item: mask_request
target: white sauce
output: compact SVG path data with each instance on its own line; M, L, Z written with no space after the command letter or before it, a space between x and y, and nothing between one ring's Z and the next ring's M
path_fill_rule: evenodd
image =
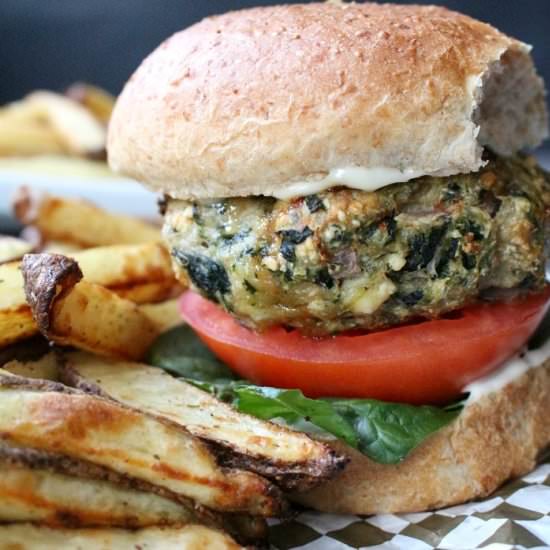
M290 183L274 194L277 199L286 200L296 197L304 196L320 192L335 186L343 186L364 191L375 191L383 187L396 183L405 182L426 174L420 171L409 169L400 170L395 168L381 167L366 168L355 166L344 167L332 169L325 177L319 180L296 182Z
M524 374L531 368L535 368L539 366L550 357L550 339L543 346L535 350L530 351L524 350L504 363L499 369L488 375L466 386L463 391L470 394L466 404L470 404L487 394L498 391Z

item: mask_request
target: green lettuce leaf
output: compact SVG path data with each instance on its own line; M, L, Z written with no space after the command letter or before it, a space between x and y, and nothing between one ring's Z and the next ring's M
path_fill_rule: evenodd
M146 357L146 363L160 367L174 375L183 378L209 382L225 382L235 379L235 376L229 368L220 361L216 357L200 340L188 325L179 325L163 333L155 340Z
M453 421L461 411L463 404L457 403L445 408L429 406L417 406L366 399L309 399L296 389L281 389L256 386L235 378L231 371L212 354L188 326L179 326L165 333L153 344L148 357L150 364L160 367L175 375L183 378L231 405L241 412L266 420L277 420L295 429L329 435L342 440L377 462L388 464L397 463L431 434Z

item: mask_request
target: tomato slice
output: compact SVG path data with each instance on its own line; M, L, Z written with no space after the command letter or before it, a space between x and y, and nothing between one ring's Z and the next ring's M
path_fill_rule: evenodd
M308 338L295 331L287 331L280 326L261 333L256 333L242 326L217 306L191 291L184 293L180 302L182 316L217 356L242 377L256 384L284 388L300 388L308 397L355 397L416 404L449 402L459 396L466 384L488 373L521 348L538 326L547 308L550 291L548 286L545 292L508 302L477 305L455 312L452 316L360 335L340 335L323 339Z

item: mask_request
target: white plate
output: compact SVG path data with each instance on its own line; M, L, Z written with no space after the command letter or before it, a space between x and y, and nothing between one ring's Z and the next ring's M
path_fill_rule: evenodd
M2 171L0 175L0 214L9 216L11 207L11 200L16 190L22 185L26 185L31 188L45 191L62 196L83 198L91 201L99 206L111 211L146 218L153 219L158 216L157 196L136 182L131 180L116 178L85 179L55 176L49 176L31 173L27 174Z
M91 201L101 207L114 212L152 219L158 217L158 209L156 203L156 196L134 181L117 177L110 171L105 163L81 158L46 155L31 157L0 157L0 217L7 221L11 213L11 200L16 190L23 184L40 191L45 191L56 195L81 198Z

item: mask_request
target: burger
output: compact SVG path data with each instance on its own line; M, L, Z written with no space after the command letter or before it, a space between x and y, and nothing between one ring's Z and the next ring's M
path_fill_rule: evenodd
M261 7L208 18L170 37L139 66L118 99L109 128L108 157L113 170L137 179L164 196L164 235L178 278L190 288L180 300L183 317L215 355L235 373L225 387L240 410L315 433L351 459L343 473L296 499L319 510L361 514L426 510L489 494L507 479L530 470L550 440L550 347L540 335L531 338L543 318L550 293L545 285L546 239L550 196L550 178L526 152L548 136L544 84L534 68L529 46L465 15L434 6L332 3Z

